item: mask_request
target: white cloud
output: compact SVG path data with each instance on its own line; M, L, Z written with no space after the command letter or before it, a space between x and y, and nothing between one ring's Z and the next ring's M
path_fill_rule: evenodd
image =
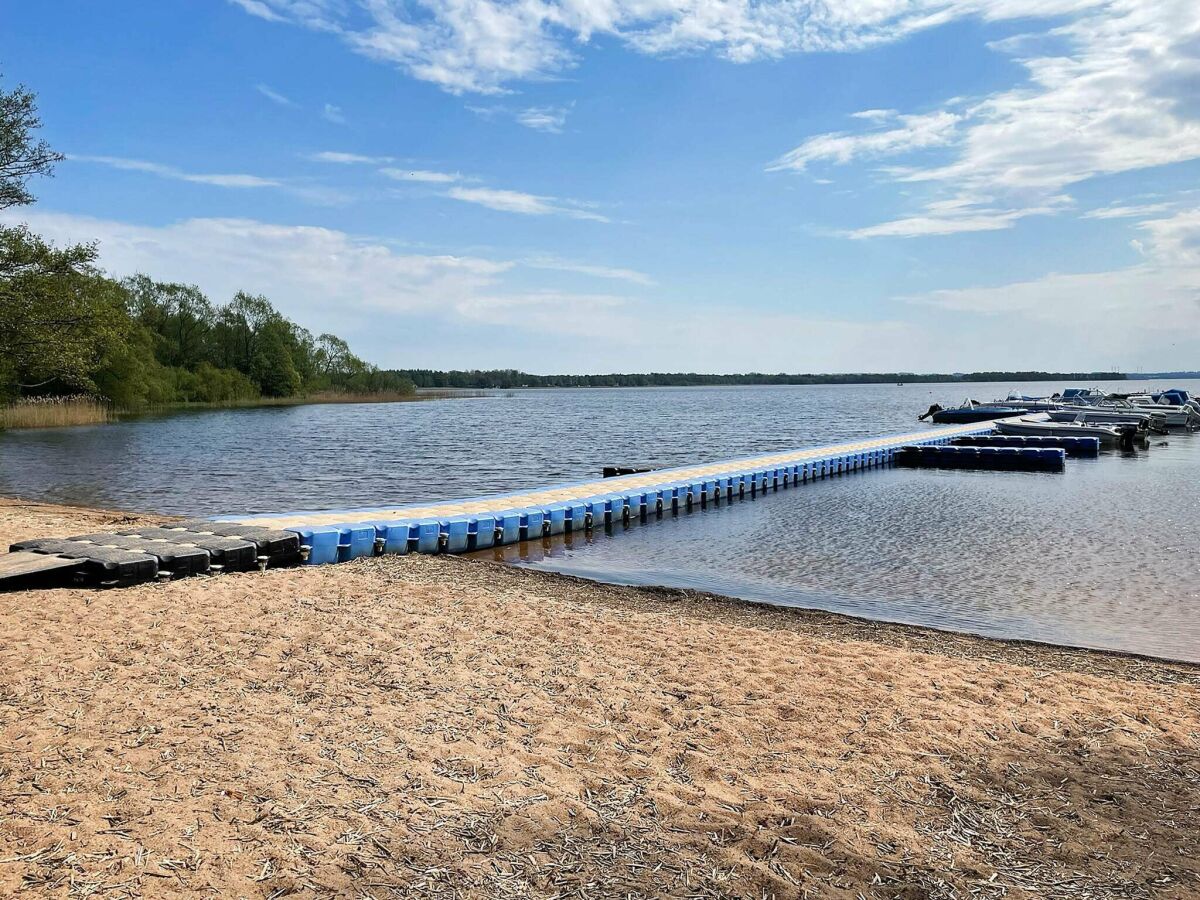
M939 111L924 115L896 116L899 127L857 134L841 132L822 134L810 138L768 166L769 171L787 170L804 171L811 162L822 161L844 164L861 157L876 157L949 144L956 137L956 128L963 116L944 111ZM889 111L872 110L855 115L874 121L892 120Z
M338 0L232 0L252 15L337 34L353 51L400 67L416 78L432 82L452 92L500 93L509 81L548 78L576 64L576 49L599 35L612 36L634 50L652 55L711 50L732 62L746 62L800 52L851 51L891 41L960 18L975 16L990 20L1060 15L1096 5L1101 0L855 0L833 3L822 0L766 0L752 4L743 0L490 0L374 0L357 8Z
M481 205L494 210L529 215L560 215L578 219L602 222L610 222L608 218L584 208L581 202L514 191L481 187L474 188L454 187L447 192L447 196L457 200Z
M851 117L865 120L873 122L880 122L899 116L898 111L893 109L868 109L849 114Z
M511 325L518 321L523 327L544 333L593 338L598 337L614 338L631 325L627 298L605 294L579 294L557 291L478 296L456 306L457 313L474 322L496 325Z
M379 169L381 173L394 180L425 183L443 184L456 182L462 180L463 176L459 173L448 173L426 170L412 170L389 167Z
M230 0L231 3L241 8L246 12L256 17L269 21L279 22L286 21L284 17L274 12L266 3L261 0Z
M850 232L855 236L926 233L938 234L1003 227L1026 215L1042 213L1068 186L1099 176L1127 172L1200 158L1200 5L1191 0L1100 0L1092 3L1060 4L1060 11L1078 13L1063 25L991 44L994 50L1013 54L1028 73L1028 82L974 101L948 100L942 110L906 118L872 110L859 116L872 123L904 122L901 127L855 133L839 132L813 136L771 166L803 170L817 161L839 165L861 157L898 156L930 146L945 146L952 159L935 166L891 166L882 174L904 184L924 186L935 195L968 193L994 198L994 211L949 223L943 217L920 214ZM977 4L977 11L986 18L1012 18L1022 4L997 1ZM1118 206L1085 214L1093 219L1143 215L1167 208L1157 205L1125 212ZM945 12L962 11L961 4L948 4ZM1048 14L1051 8L1031 9L1030 13Z
M532 129L549 133L561 133L565 125L568 111L565 107L531 107L519 111L514 118L519 124Z
M918 237L973 232L1002 230L1012 227L1017 221L1030 216L1053 215L1070 206L1070 198L1061 195L1048 199L1043 205L1023 208L1000 208L993 205L988 198L957 197L949 200L929 202L921 214L902 218L844 232L844 236L859 239L878 237Z
M340 107L334 105L329 103L325 103L322 112L322 117L328 121L337 124L345 124L346 120L343 112Z
M622 280L643 286L652 286L656 283L651 277L641 272L626 268L594 265L563 260L552 257L534 257L522 260L522 264L532 268L571 272L600 278Z
M400 254L378 240L358 238L340 231L320 227L277 225L247 219L193 218L157 228L73 215L30 211L4 216L10 221L22 220L54 242L99 241L101 264L118 276L143 271L157 278L198 284L215 298L227 298L242 289L274 297L286 313L334 330L347 313L438 311L494 289L498 278L514 264L467 256Z
M1094 209L1082 214L1081 218L1104 219L1129 218L1143 218L1173 209L1175 204L1168 202L1150 204L1132 205L1113 204L1106 207Z
M294 101L267 85L261 83L255 85L255 89L266 98L279 105L294 108L298 106Z
M525 127L548 133L561 133L574 103L560 106L513 107L501 104L480 105L468 103L465 108L486 121L492 122L498 119L510 119Z
M244 174L213 174L189 173L171 166L135 159L117 157L71 154L70 160L99 164L127 171L138 171L170 179L229 188L259 188L280 187L284 184L276 179Z
M312 161L349 165L357 164L372 165L383 165L393 162L395 158L388 156L369 156L353 153L334 151L323 151L310 154L304 157Z
M594 371L596 339L604 339L604 365L612 371L855 370L864 358L880 369L907 369L913 359L945 345L941 337L904 322L852 322L741 309L687 306L685 310L613 294L564 290L528 291L506 284L515 263L468 256L402 254L383 241L312 226L277 225L243 219L191 219L163 226L148 226L30 209L0 213L0 223L28 222L35 231L58 243L98 240L101 264L118 276L140 271L158 279L197 284L215 300L226 300L239 289L267 295L280 310L314 332L332 331L350 339L357 352L381 365L451 367L518 367L538 371ZM756 335L755 341L729 343L727 334L733 326Z
M912 303L970 317L1003 318L1022 331L1023 339L1045 345L1066 338L1072 348L1087 349L1096 365L1118 360L1127 367L1192 368L1200 345L1200 209L1191 209L1166 218L1143 222L1137 226L1146 239L1134 243L1144 257L1140 263L1116 269L1074 274L1053 273L1036 279L997 286L942 290L909 299ZM982 325L966 322L969 332L986 333L997 325Z
M321 185L302 181L235 173L195 173L182 170L176 167L144 160L105 156L71 154L68 158L73 161L98 164L121 170L140 172L172 180L232 189L277 189L292 195L308 203L321 206L337 206L349 202L352 198L344 192Z

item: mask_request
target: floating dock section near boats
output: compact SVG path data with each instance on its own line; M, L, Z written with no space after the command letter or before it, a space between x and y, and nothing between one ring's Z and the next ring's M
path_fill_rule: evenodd
M523 492L426 504L262 515L233 515L178 523L158 528L134 528L114 535L92 534L60 540L31 540L12 545L13 552L0 558L0 584L16 582L49 570L92 583L117 584L212 571L234 571L296 563L325 564L382 554L425 553L461 553L571 532L587 531L654 515L692 509L799 486L828 477L891 465L897 452L906 447L941 447L955 440L990 433L992 424L983 422L823 447L775 453L723 462L649 471Z
M951 444L955 446L967 446L997 448L1014 448L1029 449L1058 448L1064 450L1067 457L1095 457L1099 455L1100 445L1099 439L1094 437L1052 437L1030 436L988 435L969 435L952 439Z
M915 468L941 468L982 469L1002 471L1038 471L1061 472L1065 467L1065 451L1061 448L1037 448L999 447L964 445L945 446L905 446L894 452L894 464L900 467Z

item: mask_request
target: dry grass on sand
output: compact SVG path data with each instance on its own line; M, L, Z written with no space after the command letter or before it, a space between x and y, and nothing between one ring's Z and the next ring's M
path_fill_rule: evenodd
M447 897L796 897L1009 898L1194 897L1200 895L1200 671L1194 667L980 640L814 614L764 609L686 593L607 587L456 558L375 559L341 566L204 578L112 591L57 590L0 595L0 894ZM108 514L0 504L0 540L101 524Z

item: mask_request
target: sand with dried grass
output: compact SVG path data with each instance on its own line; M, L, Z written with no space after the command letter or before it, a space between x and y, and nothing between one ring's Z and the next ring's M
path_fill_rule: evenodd
M1200 668L941 634L817 614L761 608L690 593L610 587L468 560L412 557L189 580L110 591L57 590L0 595L0 895L106 896L635 897L1194 897L1200 895ZM114 514L0 503L0 540L96 527Z

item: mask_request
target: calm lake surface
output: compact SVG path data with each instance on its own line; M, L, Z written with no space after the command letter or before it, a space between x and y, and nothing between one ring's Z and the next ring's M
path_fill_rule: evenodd
M1200 436L1174 432L1144 451L1069 462L1066 474L883 470L849 475L761 497L593 534L505 548L488 554L514 563L616 582L692 587L751 599L991 635L1123 650L1200 661L1200 488ZM518 391L477 398L401 404L329 405L201 412L126 421L111 426L0 433L0 495L167 513L208 514L361 507L497 493L595 477L604 464L663 466L690 464L914 430L916 416L934 401L953 405L968 395L987 401L1015 389L1034 394L1068 386L1003 383ZM1143 382L1115 382L1113 389L1147 387ZM1200 383L1176 383L1200 394Z

